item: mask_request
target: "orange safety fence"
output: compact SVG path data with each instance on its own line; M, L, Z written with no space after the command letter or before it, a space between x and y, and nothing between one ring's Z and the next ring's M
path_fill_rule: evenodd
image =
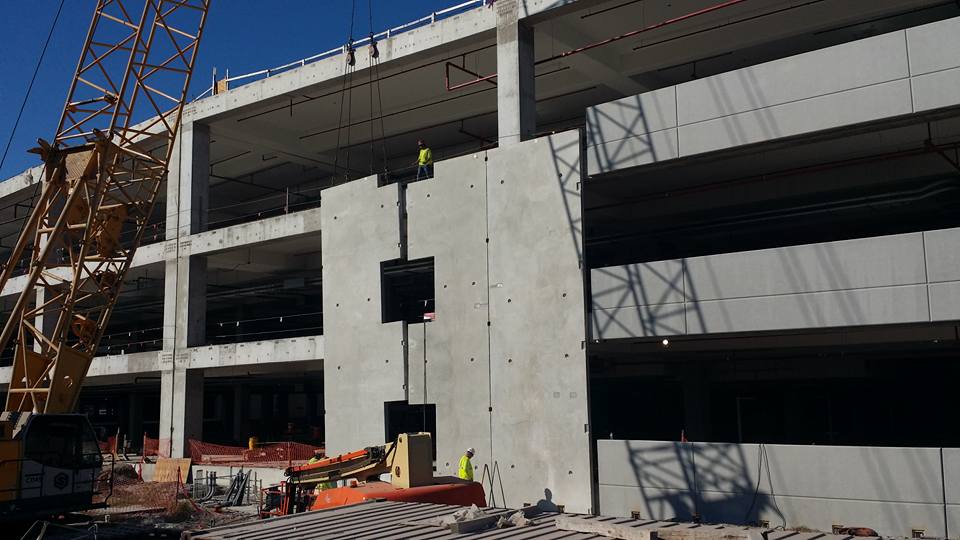
M122 464L103 471L98 479L98 494L93 502L107 504L107 509L89 511L90 515L94 516L110 514L123 517L114 518L120 521L126 517L149 516L153 519L166 522L189 523L199 528L213 526L223 521L224 516L204 507L196 501L188 486L185 482L184 473L178 470L176 480L163 482L145 482L138 469L141 465Z
M307 461L319 452L322 456L325 448L296 442L281 442L258 445L254 448L213 444L190 439L189 441L191 456L194 464L221 465L259 463L264 465L284 466Z
M116 455L118 450L117 444L118 438L117 434L109 437L104 441L98 441L99 446L102 454L109 454Z
M170 438L151 438L144 434L143 439L143 456L170 457Z

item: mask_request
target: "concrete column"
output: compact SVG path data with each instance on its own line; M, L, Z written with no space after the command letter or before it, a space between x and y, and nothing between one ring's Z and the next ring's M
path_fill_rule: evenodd
M203 371L187 369L189 355L185 348L206 344L206 257L182 255L184 244L189 242L189 235L207 230L209 203L210 136L207 124L187 123L182 126L172 154L167 186L166 241L163 353L161 353L161 393L160 438L163 443L168 442L173 457L182 457L187 450L187 440L191 438L200 439L202 435L203 401Z
M189 454L188 439L202 439L204 390L203 386L204 380L203 370L180 369L176 368L168 369L172 365L166 364L161 372L161 406L160 425L161 453L165 450L164 445L169 443L170 457L183 457Z
M206 344L206 296L207 258L203 256L189 256L167 259L166 266L164 312L164 350L172 351Z
M167 240L207 230L209 207L210 133L208 125L190 122L182 126L172 154L167 186L166 231Z
M533 137L536 129L536 108L534 67L534 34L532 29L519 19L518 0L502 0L496 4L498 12L497 35L497 83L498 105L498 140L501 147L515 144Z

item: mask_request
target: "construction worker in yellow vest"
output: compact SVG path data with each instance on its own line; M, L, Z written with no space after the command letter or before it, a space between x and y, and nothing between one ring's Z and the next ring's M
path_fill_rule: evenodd
M474 476L473 473L473 467L470 459L474 456L475 452L474 448L468 448L465 453L460 459L458 473L458 478L470 481L473 481Z
M432 178L433 174L433 164L432 151L423 140L418 140L418 146L419 150L418 157L416 164L418 166L417 173L417 180L428 178Z

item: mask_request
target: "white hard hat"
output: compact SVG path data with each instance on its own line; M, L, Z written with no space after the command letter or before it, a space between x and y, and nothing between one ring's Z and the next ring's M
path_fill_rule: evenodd
M466 453L474 454L476 453L474 448L471 447L466 450Z

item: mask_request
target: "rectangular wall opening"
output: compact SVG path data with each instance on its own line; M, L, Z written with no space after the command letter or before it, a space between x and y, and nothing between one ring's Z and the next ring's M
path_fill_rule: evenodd
M424 314L435 312L435 280L434 259L431 257L409 261L396 260L381 262L382 323L402 321L410 323L421 323L424 319Z
M436 406L432 404L410 404L406 401L384 402L385 420L385 442L395 441L400 434L407 433L427 432L431 434L433 459L436 459L437 452L436 429Z

